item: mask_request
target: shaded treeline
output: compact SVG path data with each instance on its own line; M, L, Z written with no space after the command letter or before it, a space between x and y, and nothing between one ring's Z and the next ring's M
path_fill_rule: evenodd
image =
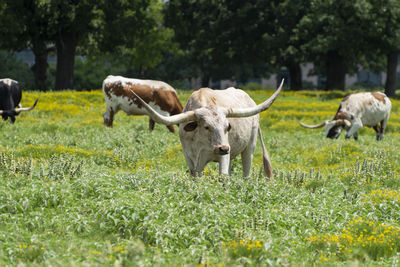
M265 76L285 67L289 72L291 90L303 89L300 64L311 61L314 65L313 73L326 77L325 90L344 89L345 74L355 73L361 67L377 72L383 71L387 73L386 92L390 97L395 94L397 60L400 48L400 2L396 0L357 0L353 1L339 0L260 0L240 1L174 0L170 1L152 0L117 0L83 1L41 0L5 0L0 3L0 47L9 51L17 51L28 47L35 53L35 63L32 68L37 89L45 90L49 88L47 57L49 53L56 53L55 89L74 88L74 56L81 55L91 64L103 65L104 72L115 72L130 76L156 78L166 80L177 80L192 77L201 77L204 85L211 80L232 79L245 83L249 78Z

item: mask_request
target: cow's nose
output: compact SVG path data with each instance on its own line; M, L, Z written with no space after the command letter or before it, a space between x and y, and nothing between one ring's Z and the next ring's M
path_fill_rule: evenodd
M224 146L219 146L214 149L214 151L216 154L225 155L229 153L229 146L222 145Z

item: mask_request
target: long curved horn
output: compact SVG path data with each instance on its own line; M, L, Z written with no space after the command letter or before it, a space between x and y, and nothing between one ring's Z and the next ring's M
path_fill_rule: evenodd
M339 120L335 120L335 125L342 125L348 127L349 127L351 126L351 122L349 120L345 119L337 119Z
M27 108L17 108L16 107L15 112L18 113L26 111L29 111L33 109L36 105L38 101L39 98L37 98L33 105L31 107Z
M321 123L316 125L308 125L301 123L303 122L298 121L299 124L304 127L307 128L313 129L318 128L324 127L325 125L329 123L328 119L327 121Z
M279 87L270 98L255 107L245 108L231 108L228 110L227 117L247 117L255 115L269 108L275 100L281 91L284 82L283 78Z
M156 111L142 99L132 90L130 90L133 94L149 113L149 115L155 122L166 125L171 125L178 124L190 121L196 120L195 113L194 111L189 111L171 116L164 116L160 114Z

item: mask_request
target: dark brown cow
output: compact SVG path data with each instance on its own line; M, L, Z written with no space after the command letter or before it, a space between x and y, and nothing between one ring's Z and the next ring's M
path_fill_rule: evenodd
M113 116L120 110L122 110L129 115L149 115L148 112L137 99L132 92L133 91L143 99L147 103L160 113L166 116L175 115L182 112L183 108L178 98L175 90L171 86L164 82L152 80L131 79L120 76L115 76L109 75L103 82L103 92L107 107L106 106L106 111L103 115L105 125L111 127L113 123ZM149 128L151 132L154 128L155 121L150 118L149 123ZM170 131L174 133L174 127L172 126L167 126Z
M15 116L19 115L20 112L32 110L35 106L38 100L36 100L32 107L28 108L22 108L19 103L20 103L22 96L22 92L17 81L7 78L5 79L0 79L0 114L4 120L10 119L13 124L15 121Z

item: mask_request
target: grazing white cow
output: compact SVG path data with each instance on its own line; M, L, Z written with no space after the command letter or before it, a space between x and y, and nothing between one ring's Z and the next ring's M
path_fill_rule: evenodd
M391 101L385 94L378 92L364 92L362 93L350 94L343 99L335 115L333 120L324 122L316 125L307 125L299 122L303 127L310 128L319 128L325 126L325 135L329 138L338 138L343 128L347 131L346 138L353 136L356 141L358 139L357 130L364 126L372 127L376 132L376 140L383 140L384 131L390 115L391 109Z
M168 117L160 114L138 97L139 100L148 111L150 116L157 122L167 125L179 124L179 135L187 165L192 176L201 175L207 163L211 161L219 162L219 174L230 174L231 160L241 153L243 169L243 175L246 177L250 175L250 170L258 133L261 142L263 153L263 164L266 177L273 177L271 163L264 145L259 124L259 113L269 108L272 104L282 89L283 79L281 85L269 99L258 105L251 99L249 95L242 90L233 88L232 87L224 90L213 90L206 87L192 93L184 108L183 113Z
M129 115L148 115L147 111L140 102L134 99L133 91L143 99L155 109L164 115L173 115L181 113L183 108L178 98L175 90L171 86L164 82L151 80L146 80L126 78L121 76L115 76L109 75L103 82L103 92L106 103L106 111L103 115L104 121L104 125L111 127L113 123L113 116L121 109ZM150 118L149 123L149 128L151 132L154 128L155 122ZM174 126L167 126L170 131L174 132Z

